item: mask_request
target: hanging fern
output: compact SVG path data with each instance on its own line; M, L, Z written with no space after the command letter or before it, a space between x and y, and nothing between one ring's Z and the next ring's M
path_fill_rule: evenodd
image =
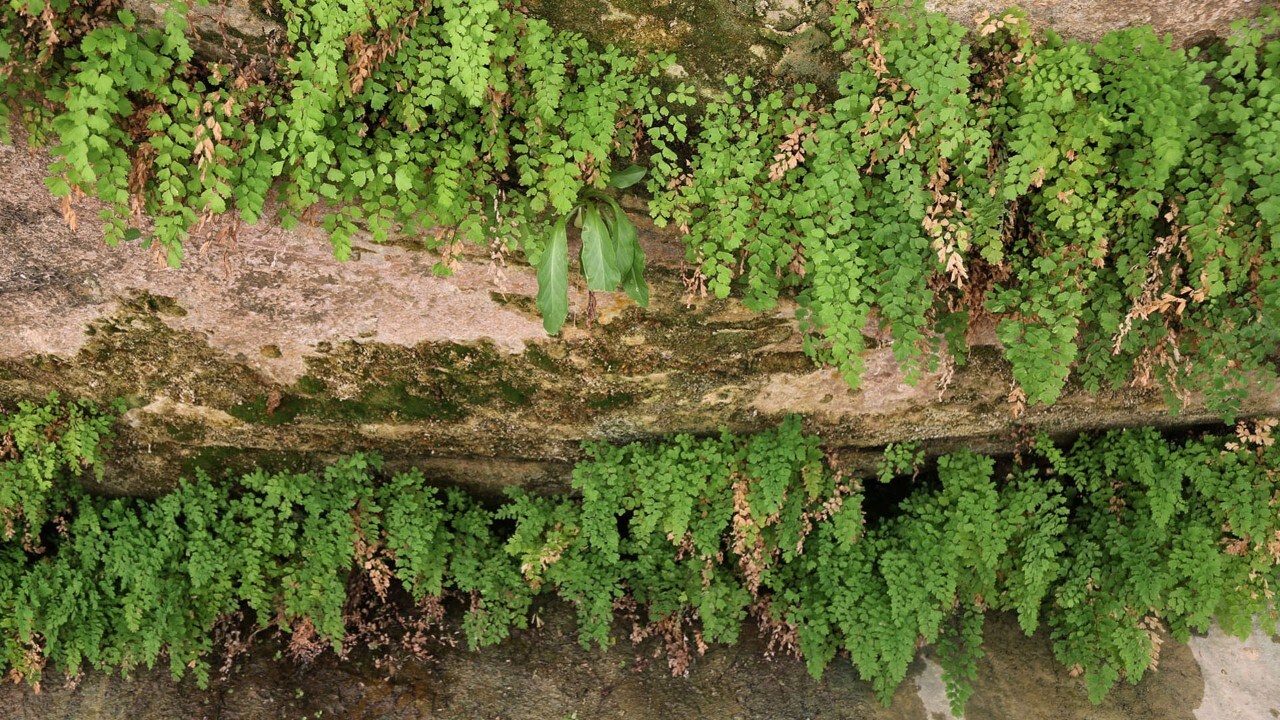
M971 692L987 612L1013 612L1028 635L1045 625L1061 663L1082 672L1095 703L1120 679L1137 683L1158 658L1158 634L1166 630L1181 641L1215 623L1243 638L1259 623L1274 631L1280 547L1275 421L1242 424L1235 435L1172 441L1151 430L1111 431L1060 449L1042 436L1020 464L1000 468L991 458L962 450L929 463L910 447L887 452L878 477L912 484L906 499L871 523L865 519L863 482L826 465L817 439L803 433L797 418L757 436L675 437L659 443L591 446L573 472L574 495L537 496L515 489L499 508L487 508L458 490L438 491L418 471L386 474L376 456L353 455L317 473L253 473L216 482L202 473L159 499L105 498L86 494L71 476L101 466L110 420L86 404L61 404L53 397L48 405L24 405L0 424L0 627L0 669L38 683L46 670L128 669L166 657L176 678L190 671L206 683L215 624L244 610L254 623L341 650L349 626L348 591L362 575L384 601L394 580L423 608L456 597L467 608L462 625L472 648L499 642L528 624L534 597L552 592L576 609L582 645L609 646L617 607L636 608L639 634L663 637L673 671L684 672L709 643L735 643L750 616L775 645L803 657L816 677L843 653L887 703L923 644L936 644L950 698L957 713Z
M73 225L81 193L100 198L107 241L143 240L177 265L190 236L231 213L255 223L276 191L286 225L317 210L338 259L348 258L354 235L414 237L443 252L437 272L450 272L461 240L519 250L539 272L539 305L552 332L568 317L567 215L584 216L583 274L591 291L625 289L642 304L648 294L630 221L601 193L640 160L649 164L650 213L657 223L680 227L695 274L690 283L724 298L737 289L751 309L768 310L786 293L798 299L807 352L858 386L869 334L888 344L913 383L948 354L963 363L970 323L989 317L1012 368L1014 404L1054 402L1072 377L1091 390L1128 384L1162 389L1174 405L1202 387L1211 407L1229 418L1255 382L1275 382L1274 349L1280 336L1280 261L1273 238L1280 229L1280 16L1272 9L1237 25L1224 45L1178 50L1146 28L1122 29L1092 45L1034 31L1016 10L985 21L974 33L915 2L836 3L833 41L849 58L829 98L812 85L764 92L751 78L728 77L725 95L708 103L694 128L685 123L692 88L662 92L658 79L671 58L632 58L552 28L510 2L451 2L421 8L393 0L301 0L285 2L287 54L268 76L195 58L185 35L185 3L167 5L162 29L141 27L129 11L59 0L0 6L0 91L8 122L20 122L56 156L48 183Z

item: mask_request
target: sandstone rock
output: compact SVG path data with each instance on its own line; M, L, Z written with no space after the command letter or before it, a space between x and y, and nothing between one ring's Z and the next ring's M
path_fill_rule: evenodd
M560 337L547 337L533 303L535 273L511 258L495 263L486 252L468 258L451 278L432 277L433 257L403 242L385 247L357 241L359 259L338 263L319 229L281 230L273 226L240 227L234 240L196 239L184 267L174 270L138 246L105 247L86 207L78 233L70 231L42 183L47 157L0 147L0 173L9 188L0 203L7 252L0 256L0 309L8 332L0 346L0 404L60 391L64 396L128 400L119 463L107 477L112 491L154 493L173 485L190 461L219 468L275 459L310 463L357 450L382 452L395 464L418 464L440 479L491 491L510 483L563 489L568 462L580 456L582 441L623 442L671 433L755 432L775 425L790 412L804 414L807 427L854 464L872 461L885 443L920 440L934 453L961 447L1008 453L1019 434L1035 428L1061 434L1128 425L1182 426L1218 420L1196 403L1174 416L1155 392L1131 389L1093 394L1070 388L1059 402L1014 420L1005 399L1012 379L989 333L977 328L969 361L949 378L939 371L910 386L888 347L871 350L860 390L851 390L833 371L816 367L802 352L792 305L758 315L732 299L685 298L679 242L640 220L654 302L644 311L621 294L596 294L594 320L588 320L585 288L574 286L570 321ZM1246 415L1280 412L1280 391L1260 389L1249 398Z
M270 63L283 35L283 23L274 15L273 5L267 0L211 0L205 5L191 1L188 16L193 48L200 56L234 64L258 63L264 65ZM157 0L124 0L124 7L132 11L143 23L160 24L168 3Z

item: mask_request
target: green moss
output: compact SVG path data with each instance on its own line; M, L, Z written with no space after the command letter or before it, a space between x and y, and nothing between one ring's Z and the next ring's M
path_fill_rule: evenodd
M804 373L812 371L814 367L812 360L800 350L792 352L783 352L770 354L760 359L759 368L763 373Z
M630 393L618 392L620 393L613 393L600 397L588 398L587 403L588 407L597 410L604 411L615 410L632 406L637 402L635 396Z
M499 396L505 401L516 406L526 406L530 404L530 399L536 391L535 387L519 386L507 383L499 383L496 387Z
M232 460L243 453L240 449L227 447L212 447L202 449L193 457L186 460L183 464L183 473L192 476L198 472L202 472L215 479L223 477L227 472Z
M182 476L192 479L199 470L215 480L245 474L260 468L268 473L283 472L308 472L324 466L323 459L295 452L279 451L247 451L241 447L213 446L201 449L182 463Z
M135 393L130 393L119 397L121 403L122 402L127 409L134 409L142 407L146 405L148 400Z
M225 409L265 396L270 385L252 369L228 360L225 354L211 348L202 334L171 328L160 316L177 317L185 311L171 298L142 293L122 299L118 312L94 321L85 329L88 340L82 349L72 357L42 356L0 363L0 397L40 397L52 390L105 403L123 399L129 409L143 407L162 395L190 404Z
M528 346L523 355L524 360L534 367L547 372L555 372L559 369L554 359L546 352L541 348L537 346Z
M296 398L283 396L275 407L271 407L270 397L262 397L253 400L241 403L227 409L228 414L245 422L271 426L291 423L303 409L303 403Z
M491 292L489 294L490 300L499 305L540 319L542 315L537 307L535 299L531 296L514 293Z
M124 301L122 307L126 314L156 314L174 317L184 317L188 314L185 308L178 304L175 298L165 296L155 295L144 291Z
M360 399L345 399L322 396L312 397L284 395L274 408L270 407L270 396L242 403L228 409L229 414L245 422L273 426L291 423L301 416L319 420L352 423L428 420L457 421L467 415L459 405L446 398L434 398L416 394L402 382L373 386Z
M446 397L433 398L413 393L403 382L396 382L388 385L376 387L369 391L362 401L340 401L322 406L317 404L315 409L318 416L364 422L378 422L393 419L416 420L459 420L467 414L460 406Z
M308 395L321 393L326 391L326 385L324 381L308 375L299 378L295 385L298 391Z
M772 78L774 65L782 54L782 44L778 37L735 8L730 0L672 0L663 4L647 0L529 0L528 5L536 16L543 18L557 28L579 32L599 46L616 45L634 53L675 53L677 63L701 82L720 89L725 74L751 74L759 78Z
M176 423L170 422L162 425L170 438L179 443L189 443L195 440L199 437L199 428L195 427L188 423Z
M451 343L427 343L411 348L373 343L348 342L337 346L322 345L317 355L307 358L308 372L290 387L281 389L279 406L267 413L269 392L237 405L228 411L236 418L257 424L280 425L302 418L330 422L361 424L370 423L424 421L456 422L467 417L474 409L497 403L510 407L529 407L538 385L528 379L533 369L519 357L509 360L490 344L466 345ZM542 355L542 366L555 369L549 357Z

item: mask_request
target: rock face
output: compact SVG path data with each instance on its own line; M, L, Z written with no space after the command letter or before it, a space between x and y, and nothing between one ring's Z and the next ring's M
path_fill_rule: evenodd
M1211 36L1226 34L1232 22L1242 18L1253 16L1267 4L1267 0L1083 0L1022 0L1012 3L1001 0L926 0L926 7L941 12L961 22L969 23L980 13L996 14L1015 4L1024 10L1040 25L1052 28L1068 37L1095 40L1111 30L1150 24L1160 36L1171 35L1178 44L1187 45L1202 41Z
M48 157L0 146L0 318L0 408L57 391L69 397L124 398L129 406L104 491L159 494L194 467L233 468L262 463L308 464L360 449L382 452L392 468L416 464L437 480L491 493L508 484L561 491L584 440L629 441L671 432L758 431L795 412L850 463L870 462L888 441L922 440L933 453L961 446L1005 452L1031 427L1062 434L1126 425L1185 426L1217 420L1196 404L1173 416L1156 394L1133 389L1093 395L1071 388L1057 404L1012 420L1005 399L1011 377L988 333L977 328L968 364L909 386L887 347L871 351L860 391L805 358L790 305L766 316L749 312L736 301L686 297L678 239L640 222L654 300L647 312L620 295L597 295L592 313L583 287L571 288L573 316L560 337L548 338L534 306L535 278L529 267L484 252L465 258L452 278L432 278L433 257L404 246L359 243L350 263L337 263L318 229L214 228L178 271L138 247L105 248L89 211L73 233L42 184ZM936 665L922 659L886 710L843 663L815 684L794 661L765 662L758 640L712 650L686 678L671 678L647 653L622 643L603 656L578 649L564 609L549 608L545 628L478 655L442 647L437 665L409 665L390 681L367 660L338 664L331 656L304 670L276 662L269 647L247 657L242 672L202 693L149 671L132 686L95 673L74 689L0 688L0 717L200 718L418 717L607 718L729 717L944 718ZM1240 650L1225 640L1167 648L1160 670L1137 687L1122 686L1101 709L1088 706L1079 682L1050 660L1047 639L1022 640L1010 622L993 626L968 718L1208 718L1276 716L1280 698L1241 691L1272 687L1278 655L1266 639ZM676 53L680 72L712 91L728 72L829 81L831 64L822 18L828 3L805 0L526 0L533 12L601 42ZM1183 44L1197 42L1264 4L1247 0L1024 0L1033 19L1070 35L1092 39L1112 28L1151 22ZM281 27L255 0L217 0L191 14L200 53L238 62L269 62ZM986 0L932 0L928 5L962 21L1005 4ZM1244 413L1280 413L1280 391L1258 389ZM145 0L124 0L143 19L158 23L160 6Z
M759 315L732 300L685 299L677 243L649 227L644 232L654 302L646 312L620 294L597 294L592 321L582 287L572 297L573 316L560 337L547 337L532 301L537 287L532 269L483 257L468 258L452 278L432 278L433 257L407 248L357 243L357 258L339 264L319 232L248 226L219 240L216 234L177 271L135 246L105 247L91 221L71 232L41 181L48 158L2 147L0 175L8 180L0 211L7 251L0 259L0 309L8 332L0 347L0 404L57 392L106 402L124 397L129 405L108 490L152 494L171 486L191 463L213 467L271 460L319 460L358 450L382 452L394 464L416 464L441 479L489 492L509 483L563 489L567 463L580 455L583 440L629 441L673 432L760 431L793 412L806 415L806 427L857 463L888 442L922 440L935 452L962 446L1007 453L1017 433L1030 427L1063 434L1123 425L1183 426L1217 419L1194 405L1173 416L1156 393L1133 390L1096 394L1073 390L1048 408L1033 408L1015 423L1005 400L1011 381L1007 367L979 329L969 361L949 378L936 372L909 386L887 347L871 352L862 386L857 392L804 356L792 307ZM1280 392L1260 390L1249 399L1246 415L1280 412Z
M718 90L725 74L738 73L781 82L810 81L824 86L834 81L835 58L829 47L830 0L523 0L530 12L551 22L556 28L579 32L600 45L613 44L635 52L674 53L678 65L677 76L688 77L706 92ZM1017 3L1038 24L1070 37L1093 40L1114 29L1151 24L1160 35L1170 35L1177 44L1187 45L1225 34L1234 20L1255 15L1269 0L1023 0ZM204 56L238 64L259 63L264 69L276 59L283 38L282 11L274 0L212 0L206 5L192 3L189 17L195 50ZM925 6L970 26L979 14L996 14L1015 4L1004 0L927 0ZM145 22L158 23L167 4L158 0L124 0L124 5Z
M189 2L188 18L193 49L204 56L238 64L254 62L265 63L270 62L283 37L283 31L278 4L263 0L214 0L205 4ZM165 11L169 6L169 2L148 0L125 0L123 4L143 23L160 24Z

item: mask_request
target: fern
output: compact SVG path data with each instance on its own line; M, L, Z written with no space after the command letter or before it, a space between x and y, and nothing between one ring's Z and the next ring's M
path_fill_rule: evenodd
M55 395L44 404L23 403L0 424L0 669L35 683L49 670L132 669L167 659L172 675L207 682L216 626L241 613L257 628L276 627L308 652L346 649L352 587L371 587L378 603L394 603L393 585L428 609L450 599L461 602L468 645L486 647L528 627L537 596L552 593L576 608L583 646L612 644L616 609L628 609L636 637L659 637L674 672L684 672L709 643L734 643L752 616L772 644L803 657L816 677L843 654L887 703L922 645L935 644L953 709L959 713L972 690L987 612L1013 612L1028 635L1045 626L1062 665L1082 673L1094 702L1121 680L1136 683L1158 662L1160 632L1184 640L1214 623L1243 638L1259 623L1274 631L1280 547L1274 420L1243 423L1234 434L1167 438L1148 428L1087 435L1061 448L1042 436L1018 461L1001 461L964 450L929 461L917 446L891 446L875 476L909 489L905 499L866 521L862 482L826 462L818 439L805 434L797 417L761 435L678 436L659 442L591 446L573 472L574 494L539 496L514 489L500 506L486 506L456 489L437 491L420 472L387 473L376 455L353 455L316 472L256 472L216 480L200 472L159 499L99 497L84 491L76 477L102 471L112 418L86 403L62 403Z
M286 226L317 213L337 258L349 258L354 238L414 237L441 254L436 273L452 272L463 241L519 252L539 271L538 304L550 333L568 316L568 217L583 227L582 270L590 291L623 290L645 306L644 258L630 221L604 189L633 181L634 162L648 163L652 219L681 229L695 287L724 298L736 289L753 310L771 310L785 294L798 300L806 351L858 387L867 348L886 343L913 383L949 355L963 363L968 326L982 316L992 320L1013 372L1015 406L1053 403L1073 378L1090 391L1130 383L1162 389L1174 407L1203 386L1210 406L1230 420L1252 382L1274 383L1280 267L1271 238L1280 227L1279 15L1272 10L1237 24L1223 46L1180 51L1145 27L1120 30L1091 45L1035 32L1017 10L986 20L976 33L908 1L835 4L833 42L849 59L829 97L812 85L764 89L750 77L728 77L726 90L690 126L691 87L662 88L668 57L632 58L552 28L514 4L451 1L420 9L398 0L291 0L283 4L289 50L267 79L195 57L186 38L186 3L167 4L162 29L141 27L129 11L65 0L33 0L0 7L0 133L17 121L57 156L47 183L73 225L81 193L101 199L104 234L110 243L141 238L177 265L193 233L205 233L229 213L256 223L276 190Z

